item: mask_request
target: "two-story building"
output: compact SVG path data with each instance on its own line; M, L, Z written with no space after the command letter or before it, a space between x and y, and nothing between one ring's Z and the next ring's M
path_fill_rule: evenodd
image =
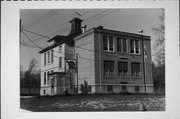
M75 53L78 54L78 81L79 85L84 83L84 81L87 81L89 86L89 93L119 93L123 92L136 93L153 93L152 67L151 56L151 44L150 37L148 36L130 33L124 32L105 29L101 26L97 28L93 28L89 30L74 38L75 44ZM142 54L144 50L144 55ZM144 49L143 47L144 44Z
M39 52L41 55L41 84L40 95L50 95L63 94L67 89L70 93L72 87L74 84L74 73L68 73L68 67L67 62L68 60L72 60L74 57L74 42L73 38L81 34L82 32L81 28L81 24L82 20L76 18L70 21L71 25L71 29L70 33L66 36L64 36L58 35L47 41L48 43L49 41L49 46Z
M124 32L105 29L101 26L85 31L85 29L82 30L81 24L82 20L78 18L74 18L74 19L70 21L71 25L71 29L70 33L66 36L62 36L58 35L48 41L50 44L50 46L40 51L41 55L41 88L40 95L48 95L63 94L65 90L71 91L72 87L78 86L80 89L80 84L83 84L86 80L88 84L88 89L89 93L119 93L123 92L136 93L153 93L152 67L151 56L151 44L150 37L148 36L131 33ZM67 60L72 60L76 58L77 64L77 69L76 73L68 73Z

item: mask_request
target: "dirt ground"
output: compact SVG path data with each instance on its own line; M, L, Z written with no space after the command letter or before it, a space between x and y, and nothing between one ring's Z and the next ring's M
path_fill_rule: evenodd
M31 111L39 112L43 111L47 112L64 111L68 112L69 111L119 111L142 111L140 110L145 109L148 111L165 111L165 96L163 95L130 95L110 94L108 95L88 95L68 96L63 96L43 97L21 98L20 101L20 107L23 109Z

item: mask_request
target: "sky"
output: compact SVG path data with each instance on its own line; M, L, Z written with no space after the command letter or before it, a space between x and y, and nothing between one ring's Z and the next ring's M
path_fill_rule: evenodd
M152 29L154 27L158 27L161 21L160 21L159 17L163 11L160 9L21 9L20 12L21 25L23 29L25 29L23 34L22 31L20 35L21 37L20 42L26 43L29 47L22 45L20 47L20 63L22 70L27 71L30 62L34 57L38 62L37 69L40 69L40 53L37 53L41 50L34 44L29 40L32 40L39 46L44 48L48 46L47 40L57 35L67 35L70 31L70 25L69 21L76 17L78 17L83 20L83 24L87 24L87 30L95 27L102 26L106 29L128 32L133 33L138 33L139 29L143 29L143 34L151 37L151 46L152 58L153 60L154 48L154 43L157 37L155 35ZM32 33L25 31L25 30L32 31ZM41 35L45 36L49 38L46 38L39 35ZM34 35L33 33L38 33Z

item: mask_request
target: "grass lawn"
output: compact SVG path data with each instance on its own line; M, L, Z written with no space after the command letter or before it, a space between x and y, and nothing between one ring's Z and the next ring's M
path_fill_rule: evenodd
M48 112L55 111L53 112L60 111L67 111L65 112L72 111L121 111L139 111L140 102L143 102L144 106L146 107L147 111L165 111L165 96L163 95L129 95L111 94L107 94L105 95L88 95L68 96L61 96L45 97L25 98L21 98L20 101L20 106L22 109L31 110L29 111L39 112L43 111Z

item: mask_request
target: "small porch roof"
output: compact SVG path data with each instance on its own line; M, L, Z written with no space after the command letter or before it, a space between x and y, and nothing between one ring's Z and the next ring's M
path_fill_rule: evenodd
M48 75L50 76L56 76L54 75L58 76L57 75L61 77L65 76L66 73L64 72L53 72Z

